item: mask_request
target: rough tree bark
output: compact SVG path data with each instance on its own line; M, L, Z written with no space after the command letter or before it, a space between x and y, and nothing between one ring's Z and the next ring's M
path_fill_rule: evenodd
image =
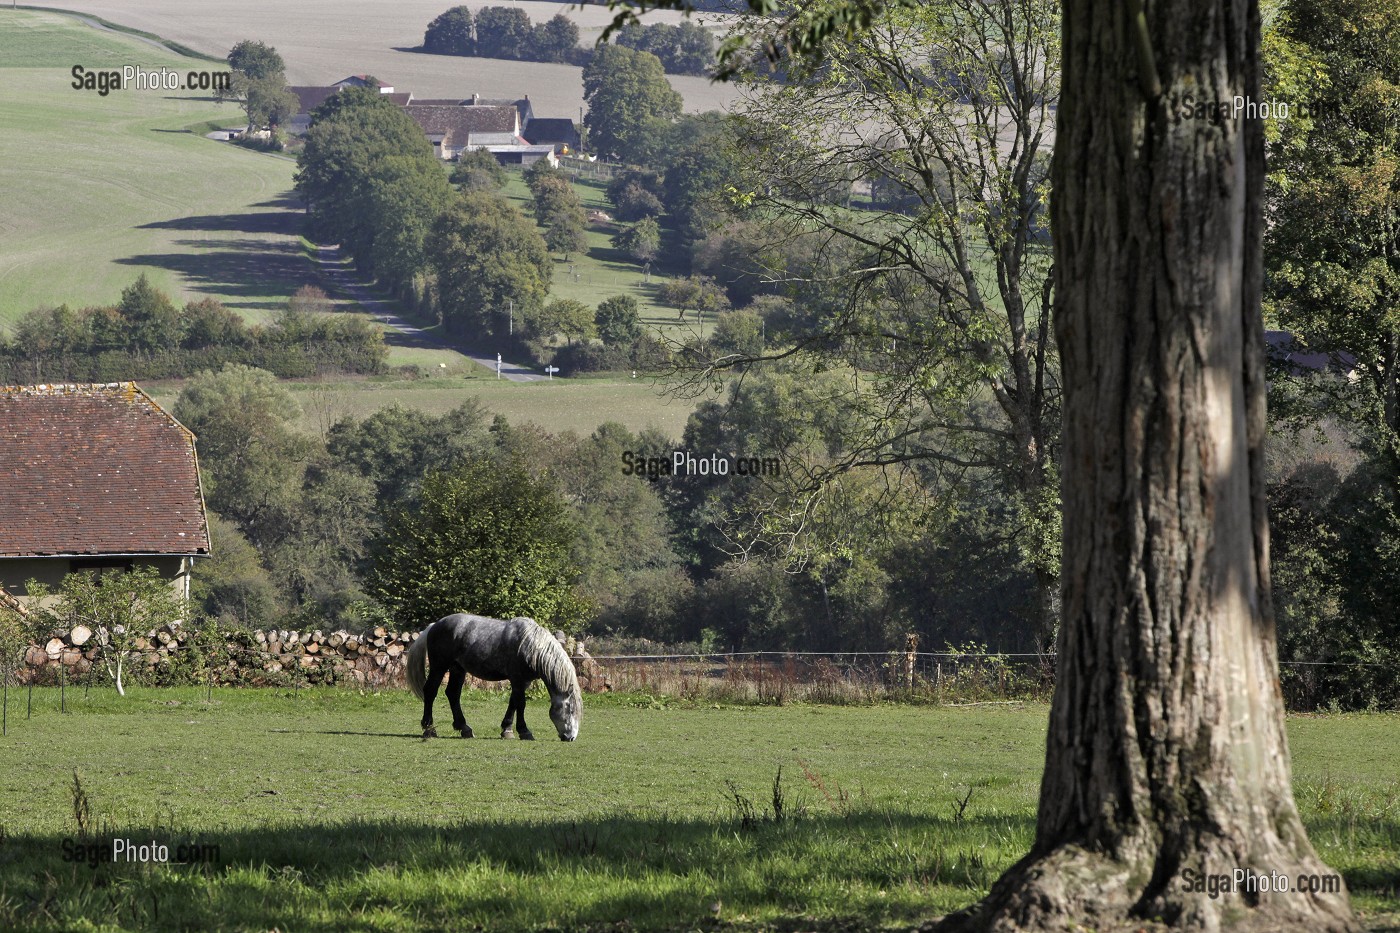
M1265 421L1260 289L1263 143L1260 123L1227 114L1176 121L1176 100L1229 102L1238 94L1259 101L1258 12L1254 0L1149 0L1142 20L1133 18L1134 0L1064 0L1063 87L1053 174L1057 328L1065 393L1063 598L1058 670L1034 848L973 909L948 919L945 929L1014 930L1138 928L1154 920L1183 929L1351 931L1357 929L1346 894L1188 891L1189 873L1278 872L1296 886L1299 875L1331 875L1312 849L1293 803L1270 595L1262 455Z

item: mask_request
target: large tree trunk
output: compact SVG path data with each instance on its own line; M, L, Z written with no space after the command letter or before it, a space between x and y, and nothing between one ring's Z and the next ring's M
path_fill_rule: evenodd
M1262 455L1265 422L1260 305L1262 132L1259 122L1231 118L1174 121L1176 100L1230 102L1237 94L1259 100L1257 8L1251 0L1166 0L1148 4L1143 31L1130 16L1131 0L1064 0L1063 90L1054 167L1056 318L1065 392L1063 594L1058 669L1034 850L995 885L986 900L946 926L976 930L1067 929L1073 920L1103 931L1156 918L1173 928L1344 931L1357 929L1344 889L1328 894L1188 890L1192 875L1279 872L1296 888L1300 875L1330 875L1308 842L1293 802L1270 598Z

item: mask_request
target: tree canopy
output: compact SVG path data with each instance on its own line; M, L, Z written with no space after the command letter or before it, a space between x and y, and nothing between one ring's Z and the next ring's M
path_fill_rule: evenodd
M474 20L469 6L461 5L446 10L428 24L425 33L423 46L426 51L435 53L468 56L475 54Z
M645 143L647 134L658 132L681 114L682 96L669 85L660 62L655 55L618 46L606 46L598 49L583 73L584 95L588 108L584 121L591 147L605 158L634 162L634 152Z
M374 547L373 592L405 627L421 628L452 612L468 612L507 618L525 614L547 625L576 626L584 618L584 606L572 589L579 575L570 555L577 532L565 506L549 484L534 478L520 465L482 459L425 478L417 501L392 513Z
M441 315L450 332L468 335L506 335L508 327L508 309L512 303L517 314L541 306L549 291L553 267L546 244L535 225L500 195L488 192L464 192L454 205L437 219L433 227L428 257L437 276Z
M322 241L346 245L363 269L399 287L425 266L424 240L430 226L451 201L452 192L441 166L422 130L403 109L372 89L348 88L332 96L316 110L302 150L295 179L298 191L307 199L314 234Z

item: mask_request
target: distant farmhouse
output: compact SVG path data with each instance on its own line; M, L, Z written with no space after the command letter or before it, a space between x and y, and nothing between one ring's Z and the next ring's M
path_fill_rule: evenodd
M0 592L7 603L26 598L24 584L29 578L56 587L69 572L154 566L180 595L187 598L193 559L209 555L210 543L193 435L131 382L93 385L0 386L0 577Z
M554 165L558 164L558 155L576 150L579 143L578 131L570 119L535 118L528 96L518 100L484 99L475 94L469 99L418 99L362 74L345 78L331 86L293 86L288 89L296 95L300 103L297 115L286 126L294 134L304 134L309 127L312 111L332 95L347 87L375 87L404 109L420 125L441 160L455 160L464 152L483 149L492 153L501 164L527 166L543 159Z

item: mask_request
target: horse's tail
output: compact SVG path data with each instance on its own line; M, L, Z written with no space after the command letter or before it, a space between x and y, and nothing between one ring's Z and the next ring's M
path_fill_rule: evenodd
M412 643L406 653L406 661L405 672L408 685L413 694L420 700L424 698L424 686L427 676L426 662L427 658L427 636L432 624L422 631Z

